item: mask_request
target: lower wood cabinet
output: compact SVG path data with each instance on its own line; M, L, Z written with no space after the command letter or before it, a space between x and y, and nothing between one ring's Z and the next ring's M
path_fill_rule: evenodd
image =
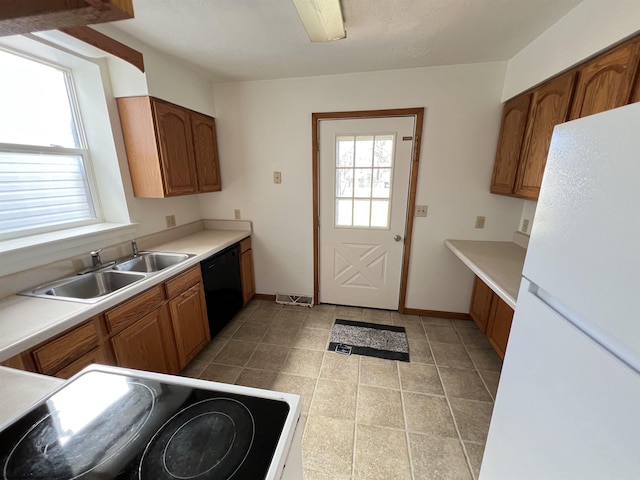
M210 334L203 285L199 266L194 268L177 277L172 281L167 282L166 287L170 299L168 304L177 350L178 361L180 369L184 368L210 340ZM176 283L184 284L188 288L180 293L173 294Z
M475 277L474 286L470 307L470 315L474 321L486 336L490 343L499 355L504 358L507 346L514 310L477 277Z
M162 305L117 334L112 337L111 341L118 366L158 372L176 374L179 370L175 345L173 342L170 319L166 305Z
M251 247L251 240L249 236L240 242L240 260L241 276L243 299L243 304L245 304L255 296L255 284L253 264L253 255Z
M92 363L97 363L171 374L176 374L185 367L210 340L208 321L200 268L196 265L161 284L157 285L69 330L31 349L0 363L4 366L65 378L70 377Z

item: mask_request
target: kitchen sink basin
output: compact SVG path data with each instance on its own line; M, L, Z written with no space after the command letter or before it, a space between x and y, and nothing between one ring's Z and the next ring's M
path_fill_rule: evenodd
M118 271L141 272L156 272L180 263L188 259L192 255L175 253L155 252L144 252L129 260L121 262L115 265L113 269Z
M63 300L71 300L89 303L97 302L106 296L146 278L145 274L141 273L110 271L100 271L79 275L55 281L41 286L28 292L23 292L27 295L45 298L55 298Z

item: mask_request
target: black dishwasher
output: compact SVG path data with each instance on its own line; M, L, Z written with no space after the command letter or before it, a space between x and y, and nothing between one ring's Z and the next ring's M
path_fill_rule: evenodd
M242 307L243 303L242 288L239 258L240 254L239 243L217 253L202 261L201 266L211 338L224 327Z

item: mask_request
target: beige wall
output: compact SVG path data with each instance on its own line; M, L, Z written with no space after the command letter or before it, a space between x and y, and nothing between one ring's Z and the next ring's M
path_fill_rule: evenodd
M444 245L445 238L509 240L517 228L523 201L489 194L489 187L501 113L500 99L505 63L483 64L415 69L268 81L224 84L214 86L223 186L222 192L199 196L201 212L204 218L232 218L234 208L242 209L242 217L253 221L257 292L270 294L278 292L312 294L313 288L311 139L311 113L316 112L411 107L426 107L417 203L429 205L429 217L415 219L407 303L412 308L467 312L473 275ZM474 228L475 215L486 215L486 228L481 231ZM272 171L282 171L282 185L272 183Z

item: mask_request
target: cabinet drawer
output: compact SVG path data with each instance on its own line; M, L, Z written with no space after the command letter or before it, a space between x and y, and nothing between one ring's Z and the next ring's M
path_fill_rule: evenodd
M246 238L240 241L240 253L244 253L246 251L251 249L251 238L249 237Z
M94 320L82 326L76 328L60 337L34 350L33 355L40 372L50 375L54 374L62 368L80 357L90 350L97 347L99 342L98 334Z
M94 363L104 364L108 363L103 349L99 347L87 353L57 372L55 376L59 378L67 379L80 371L84 368Z
M157 308L163 302L165 298L162 285L158 285L112 309L105 314L106 322L110 333L118 331L134 322L149 312Z
M198 265L169 280L165 283L167 298L170 299L183 292L192 286L202 281L200 266Z

